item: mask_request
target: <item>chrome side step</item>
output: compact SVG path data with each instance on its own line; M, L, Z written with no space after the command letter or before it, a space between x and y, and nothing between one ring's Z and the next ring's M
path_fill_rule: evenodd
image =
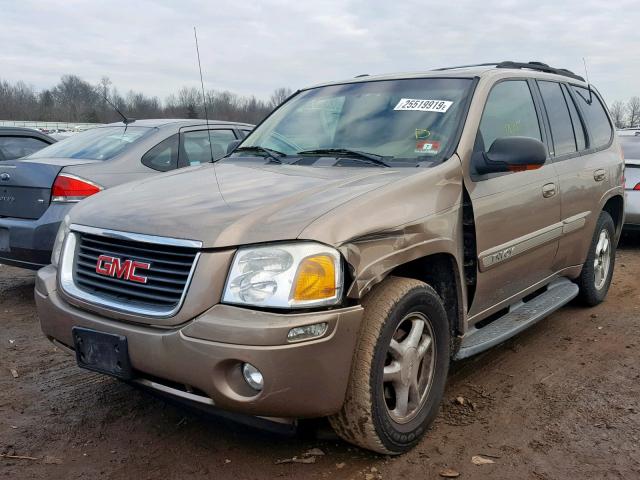
M461 347L453 358L456 360L467 358L499 344L514 336L539 321L566 304L578 295L579 289L577 285L565 278L559 278L548 285L546 291L526 303L520 302L511 307L508 313L480 329L474 328L470 329L462 339Z

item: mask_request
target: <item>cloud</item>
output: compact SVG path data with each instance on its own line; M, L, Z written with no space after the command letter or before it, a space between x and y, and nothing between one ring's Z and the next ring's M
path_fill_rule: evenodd
M206 87L266 97L279 86L295 88L361 74L424 70L442 66L504 60L537 60L583 73L582 57L587 57L590 78L609 102L639 94L640 62L640 37L637 33L640 15L636 0L609 2L589 0L541 1L521 0L432 2L418 1L391 2L387 0L313 1L264 0L259 2L189 0L88 2L79 0L20 0L0 0L0 77L11 81L24 80L40 89L55 84L63 73L74 73L94 83L106 74L121 92L131 89L163 97L185 85L199 85L192 26L197 25Z

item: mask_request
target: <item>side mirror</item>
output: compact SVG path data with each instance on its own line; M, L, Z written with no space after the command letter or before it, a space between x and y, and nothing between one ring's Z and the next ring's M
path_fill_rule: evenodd
M238 146L242 141L243 140L234 140L228 144L226 154L228 155L232 153Z
M490 147L488 152L482 154L477 156L475 164L476 170L481 175L500 172L519 171L538 169L545 164L547 157L547 152L544 144L539 140L529 137L512 136L514 137L502 137L495 140Z

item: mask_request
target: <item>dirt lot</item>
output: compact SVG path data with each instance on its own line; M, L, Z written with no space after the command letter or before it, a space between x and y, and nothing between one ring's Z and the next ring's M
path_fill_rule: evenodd
M444 407L430 435L412 453L396 458L381 458L349 446L327 435L286 437L258 431L170 404L122 383L78 369L72 359L42 338L32 299L34 274L0 266L0 455L0 477L16 479L45 478L181 479L342 478L374 480L380 478L438 478L444 468L456 469L464 479L640 479L640 371L638 350L640 346L640 237L627 237L620 248L614 284L606 303L592 310L571 305L504 345L453 367ZM314 447L326 453L311 464L280 464L276 461L297 456ZM471 458L476 455L492 460L493 464L474 465ZM7 455L30 457L10 460Z

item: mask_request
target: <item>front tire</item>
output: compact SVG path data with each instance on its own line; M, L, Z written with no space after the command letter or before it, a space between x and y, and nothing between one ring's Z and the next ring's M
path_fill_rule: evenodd
M577 283L580 289L579 298L586 306L593 306L597 305L603 301L607 294L612 280L615 263L615 226L612 218L608 212L602 211L598 220L595 231L589 250L588 255Z
M332 428L346 441L382 454L400 454L409 450L418 443L436 417L444 391L449 366L450 348L449 322L441 299L429 285L413 279L390 277L375 287L363 301L365 311L344 405L340 412L329 418Z

